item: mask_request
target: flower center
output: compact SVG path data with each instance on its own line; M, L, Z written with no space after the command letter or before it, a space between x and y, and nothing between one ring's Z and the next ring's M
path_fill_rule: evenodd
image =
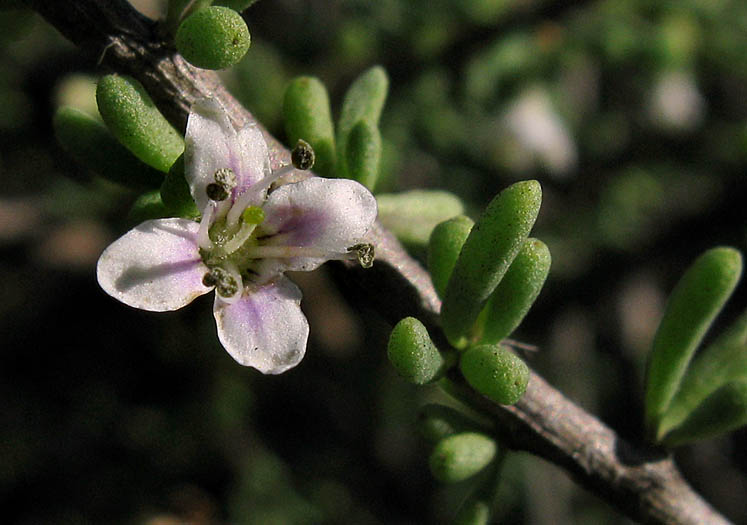
M338 252L311 246L298 246L282 244L283 235L275 236L262 235L260 241L257 237L257 228L265 222L266 214L263 207L271 184L292 170L293 166L284 166L230 199L232 193L238 184L237 175L229 168L221 168L214 173L213 182L208 183L205 190L209 200L203 212L197 239L202 259L208 270L203 279L203 284L209 287L214 286L218 295L224 300L230 302L237 300L242 294L245 279L270 280L273 276L260 276L251 269L252 263L259 259L309 258L329 260L357 259L363 268L369 268L372 264L374 256L373 244L357 244ZM309 153L304 149L301 164L305 167L309 165L308 159L303 156ZM310 156L313 164L313 149Z

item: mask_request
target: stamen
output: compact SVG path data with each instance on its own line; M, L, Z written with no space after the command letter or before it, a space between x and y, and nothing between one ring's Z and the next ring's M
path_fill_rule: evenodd
M375 249L373 244L367 243L360 243L348 248L348 252L355 252L358 260L361 266L365 269L371 268L373 264L375 256Z
M240 274L235 266L226 260L222 267L215 267L213 271L219 271L220 281L216 288L216 292L222 300L230 304L239 300L242 294L243 282Z
M212 287L216 286L219 282L219 278L213 270L209 270L204 276L202 280L203 285L207 287Z
M206 186L206 193L209 199L216 201L223 201L228 198L229 194L227 190L222 184L218 183L211 183Z
M213 248L213 243L209 236L209 231L214 215L216 206L214 201L210 201L203 212L197 236L197 243L200 248L205 250L209 250Z
M236 174L232 169L228 168L220 168L215 172L214 177L215 181L229 191L236 187L238 183Z
M237 294L238 290L238 283L233 277L229 276L225 276L218 284L216 288L217 293L223 298L230 298Z
M285 165L273 172L268 176L259 181L242 193L234 203L227 216L227 225L234 226L245 209L252 205L260 204L263 199L262 192L270 187L278 179L295 169L292 165Z
M229 241L224 244L223 248L226 254L231 254L240 248L250 237L258 225L247 222L244 222L239 230Z
M299 170L307 170L313 167L315 160L315 154L311 145L307 142L301 139L300 138L291 153L292 164Z
M321 258L329 260L334 259L346 259L350 256L346 253L331 252L310 246L261 245L252 247L248 251L247 256L252 259L277 258L289 258L300 257Z

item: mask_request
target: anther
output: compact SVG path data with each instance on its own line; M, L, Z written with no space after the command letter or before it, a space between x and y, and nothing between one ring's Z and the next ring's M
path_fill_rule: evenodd
M237 186L237 178L235 173L232 169L228 168L221 168L215 171L214 177L215 181L222 186L226 191L230 191Z
M226 200L229 194L227 190L222 184L218 183L211 183L206 186L206 193L209 199L216 201L221 201Z
M313 149L310 144L300 138L291 153L291 158L293 166L300 170L307 170L313 167L315 160L315 154Z
M217 285L219 281L219 278L213 270L209 270L204 276L202 280L203 285L207 287L212 287Z
M229 275L224 275L221 279L216 288L217 293L222 296L229 298L234 296L238 291L239 285L235 278Z
M360 265L365 269L371 268L373 264L375 256L375 249L373 244L367 243L360 243L348 248L347 252L355 252Z

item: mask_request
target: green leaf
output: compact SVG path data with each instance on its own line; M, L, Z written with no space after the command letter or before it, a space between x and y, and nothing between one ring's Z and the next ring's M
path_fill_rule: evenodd
M218 0L213 3L213 5L224 6L232 9L238 12L242 12L255 3L258 0Z
M338 157L337 172L337 177L349 178L347 163L347 146L350 134L359 121L363 120L372 126L377 126L386 99L388 88L388 78L383 68L379 66L375 66L360 75L349 88L344 99L337 132L337 153Z
M529 238L525 243L491 296L481 316L482 328L481 343L497 343L510 335L520 324L539 294L545 282L551 266L551 255L546 245L540 240Z
M434 448L429 460L430 469L434 477L442 482L451 483L462 481L475 475L488 465L496 456L498 448L494 440L490 437L484 434L473 432L467 432L450 436L440 441Z
M459 215L437 225L432 231L428 243L427 265L435 288L439 296L443 298L450 278L462 247L474 225L473 221L468 217L463 215Z
M407 317L398 322L392 331L388 345L388 357L391 363L400 375L409 382L421 385L429 383L440 377L444 372L447 365L447 361L432 342L424 325L418 320L412 317Z
M163 174L137 159L134 155L119 143L99 120L80 110L69 106L63 106L57 110L52 121L56 138L67 152L78 162L102 177L129 187L139 189L158 187L163 180Z
M107 75L100 80L97 86L96 97L101 116L108 128L118 140L138 158L145 163L162 172L167 172L174 162L184 152L184 139L163 117L142 85L134 78L117 75Z
M438 190L413 190L395 194L380 194L376 196L378 207L378 218L383 225L390 230L405 244L422 246L426 244L434 228L443 221L463 213L464 207L460 199L449 192Z
M747 424L747 379L727 383L719 388L705 399L680 425L666 435L662 441L666 446L673 447L716 436L736 429Z
M381 136L377 126L361 119L353 128L348 138L346 153L348 176L366 186L369 190L373 191L379 175L382 147Z
M460 361L460 368L465 379L474 389L497 403L508 405L516 403L526 391L529 378L529 370L523 360L506 348L500 345L478 345L468 348L462 355Z
M445 333L451 344L458 348L464 348L472 336L471 330L480 312L525 242L538 214L541 202L541 186L536 180L517 182L504 190L491 201L472 229L461 251L448 284L441 311L442 325Z
M200 211L197 207L194 201L188 184L185 178L184 157L182 154L173 165L164 179L160 189L160 195L163 203L169 212L170 216L195 219L200 216Z
M646 427L650 437L656 440L661 437L659 427L662 419L679 387L692 356L713 321L733 291L741 274L742 268L741 254L735 249L727 247L716 247L702 254L688 269L676 286L670 297L655 337L648 364L646 386Z
M490 495L485 493L486 491L478 489L468 496L466 500L461 504L453 522L454 525L487 525L490 523L491 511L491 499Z
M152 190L139 196L128 213L127 222L133 225L139 224L147 220L167 217L169 214L161 199L159 190Z
M331 177L335 176L335 139L328 94L323 84L317 79L313 77L296 77L288 86L285 91L283 106L286 133L289 144L296 144L299 139L309 142L314 150L316 159L314 170L322 176Z
M185 59L196 67L213 70L224 69L234 65L242 59L250 47L251 40L249 30L241 15L232 9L220 6L211 6L202 9L198 9L181 22L176 32L175 43L178 51Z
M459 433L477 431L482 429L482 426L461 412L447 406L435 404L429 404L422 407L418 417L418 428L422 436L430 442L435 443L449 436Z
M688 368L679 390L673 399L660 425L660 434L665 434L674 427L678 425L707 397L726 383L737 380L747 380L747 312L745 312L719 337L715 341L696 356Z

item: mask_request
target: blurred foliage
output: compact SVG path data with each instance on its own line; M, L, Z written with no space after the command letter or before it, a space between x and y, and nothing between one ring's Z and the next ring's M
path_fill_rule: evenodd
M651 342L664 297L695 255L721 243L744 250L747 237L747 98L747 5L737 0L609 0L575 3L515 0L262 0L244 12L254 43L241 63L222 74L241 101L277 136L283 138L283 89L295 75L318 76L330 90L331 108L339 110L346 88L363 70L380 63L390 76L390 93L380 121L383 146L381 192L428 188L456 193L474 218L497 192L520 178L538 178L543 186L543 208L533 233L548 244L554 260L548 283L516 336L540 348L526 359L565 393L631 439L642 437L642 380L642 357ZM0 278L3 284L0 305L0 398L0 496L8 523L190 522L197 523L363 523L448 522L469 492L467 485L440 486L428 475L428 447L416 432L417 408L428 402L449 402L434 390L405 384L385 361L387 326L368 311L363 316L346 306L322 270L301 281L312 333L309 351L301 366L279 377L265 377L236 365L215 340L208 299L166 316L124 308L97 289L94 267L102 248L125 230L127 213L137 195L99 179L70 160L52 139L52 113L59 102L85 108L86 79L104 72L32 13L3 9L0 16L0 174ZM558 470L532 458L513 456L504 467L496 518L505 523L623 523L603 502L576 488ZM697 489L736 522L747 522L743 496L747 488L745 430L678 452L678 460ZM717 324L721 329L747 305L742 284ZM152 13L164 12L163 2L132 2Z

